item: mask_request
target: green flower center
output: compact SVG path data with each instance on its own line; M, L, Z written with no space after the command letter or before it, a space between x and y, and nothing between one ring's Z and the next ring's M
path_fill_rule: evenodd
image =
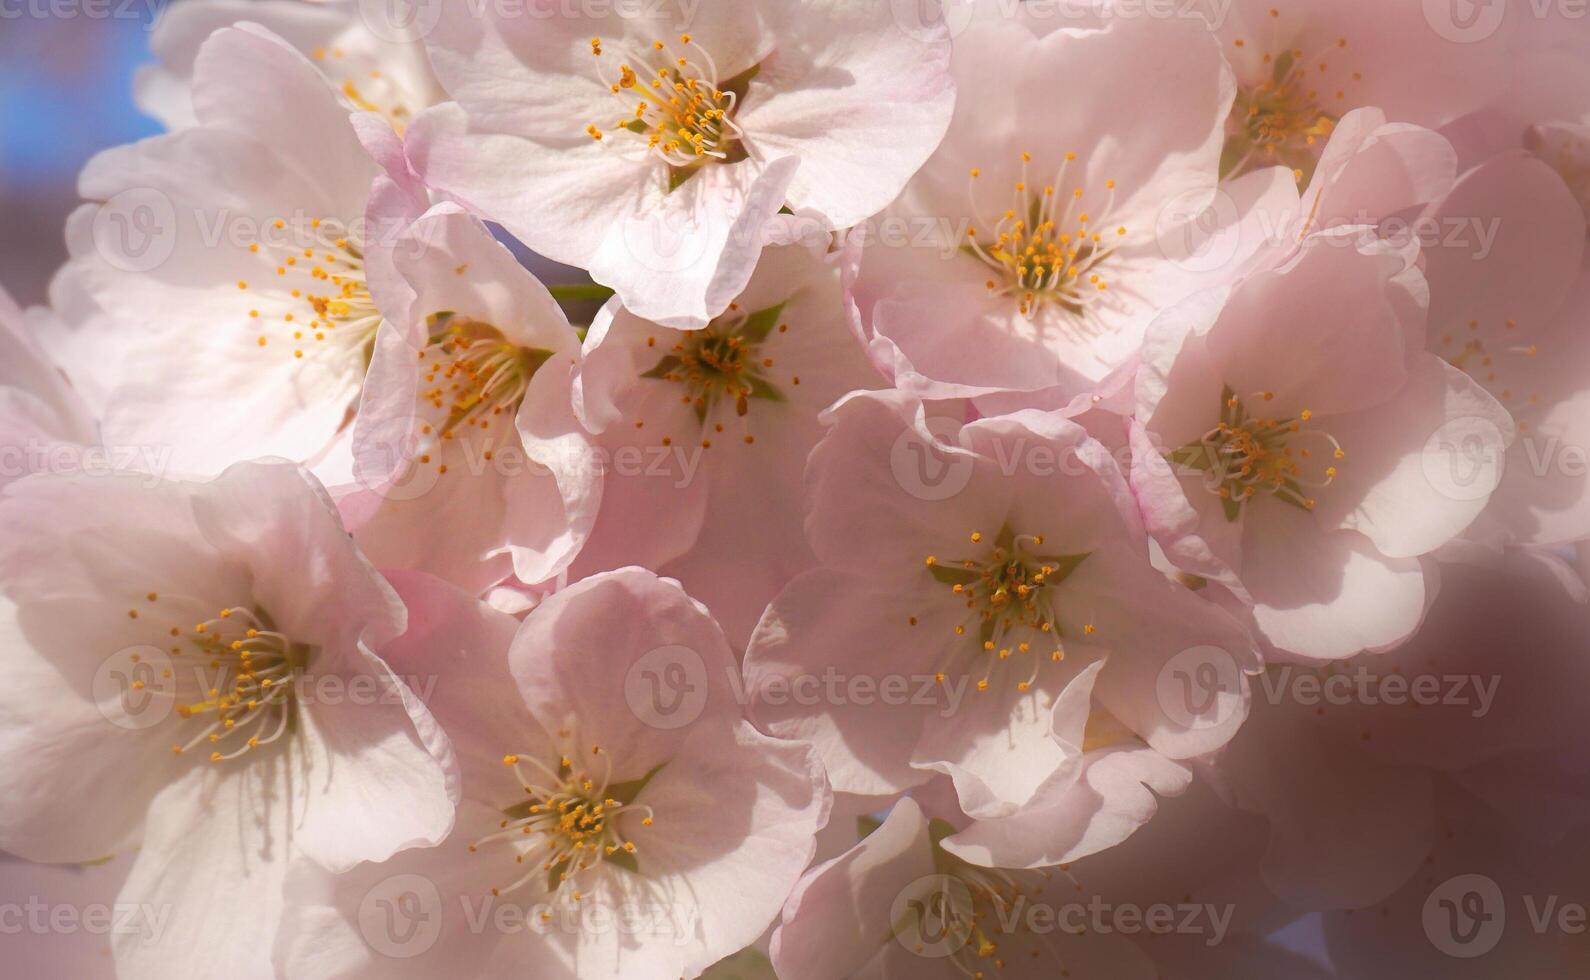
M639 874L638 847L624 827L626 815L638 816L641 829L654 825L652 808L634 802L658 770L630 783L611 783L611 760L600 746L591 746L591 757L604 760L604 772L601 776L566 756L555 767L544 764L531 755L509 754L502 761L515 772L527 798L506 810L497 831L469 845L471 853L488 843L505 842L519 872L517 879L507 886L492 889L492 895L504 895L543 875L548 894L567 897L577 904L585 897L579 887L580 874L609 865Z
M1310 511L1317 503L1307 490L1329 485L1339 473L1335 463L1345 458L1345 451L1330 433L1308 426L1315 416L1306 408L1293 417L1253 416L1229 386L1223 388L1219 423L1197 440L1167 454L1167 459L1176 466L1189 467L1207 475L1206 487L1220 497L1227 520L1236 521L1245 503L1261 493ZM1306 470L1314 464L1316 454L1307 444L1310 439L1329 459L1317 477ZM1263 401L1273 400L1274 392L1259 392L1255 397Z
M594 141L603 142L610 133L627 133L644 140L647 152L670 165L670 191L678 187L708 162L735 162L747 158L742 131L734 124L733 113L759 69L758 65L730 79L722 80L712 56L689 34L681 34L676 41L656 39L647 50L620 56L616 75L602 74L613 96L622 104L624 114L609 129L593 123L585 131ZM591 38L591 52L603 66L609 62L602 38Z
M985 218L978 202L978 183L982 176L981 168L972 169L969 193L975 226L968 229L962 251L977 258L998 275L985 283L992 294L1017 297L1021 315L1031 317L1046 303L1053 303L1074 317L1085 320L1088 307L1109 290L1102 268L1128 230L1123 226L1108 228L1108 214L1114 203L1115 181L1105 181L1104 194L1093 197L1091 206L1085 187L1066 187L1067 172L1077 154L1067 153L1052 181L1040 188L1029 180L1030 153L1021 154L1020 180L1015 181L1011 203L994 221Z
M970 544L987 548L980 556L949 559L930 554L923 562L929 574L962 601L968 611L967 618L953 627L957 636L975 636L983 652L989 655L987 668L977 690L987 690L989 677L995 666L1015 656L1031 658L1031 673L1016 686L1026 692L1035 680L1046 653L1048 661L1060 662L1065 655L1060 622L1056 610L1059 586L1089 555L1052 555L1040 553L1044 540L1040 535L1016 535L1007 524L990 543L979 530L969 533ZM941 670L937 677L942 684L946 676ZM1093 632L1091 624L1083 632Z
M704 328L686 333L642 378L681 385L680 402L690 405L702 431L702 447L711 448L713 434L726 432L728 408L732 404L734 418L744 420L755 401L775 403L786 401L782 391L769 377L777 362L762 350L772 332L788 330L781 320L785 304L747 314L736 306ZM754 444L754 437L747 432L743 437L744 444ZM647 339L650 347L658 346L656 336ZM664 437L663 445L672 445L673 435ZM799 376L792 376L792 385L800 385ZM644 428L645 419L637 420L637 428Z
M1270 66L1269 76L1259 84L1240 86L1227 126L1227 136L1221 160L1221 178L1234 177L1258 168L1281 165L1291 168L1300 186L1312 178L1320 144L1331 136L1340 115L1323 107L1331 96L1336 104L1345 103L1347 79L1333 76L1327 56L1336 52L1329 50L1309 60L1299 48L1263 55L1265 64ZM1332 47L1339 50L1347 47L1346 39L1339 39ZM1352 84L1362 80L1356 71L1351 76ZM1239 48L1247 43L1238 39Z

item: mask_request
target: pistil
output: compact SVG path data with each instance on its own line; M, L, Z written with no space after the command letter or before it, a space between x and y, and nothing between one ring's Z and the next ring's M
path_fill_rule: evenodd
M507 842L516 865L529 867L508 885L492 889L493 895L507 894L542 876L550 894L578 903L585 898L576 881L582 873L609 865L636 872L638 847L622 828L626 815L640 816L640 826L650 827L655 819L649 807L631 802L646 780L621 786L611 784L611 757L599 746L593 745L589 752L604 763L600 778L584 765L564 756L554 768L528 753L507 755L502 760L516 775L527 798L507 811L497 830L470 845L471 853L490 843Z
M953 628L956 636L975 636L982 651L988 655L985 673L976 686L986 692L993 669L1014 655L1031 659L1029 674L1015 686L1023 693L1032 687L1045 661L1058 662L1066 657L1061 625L1056 606L1060 584L1086 559L1087 555L1048 555L1040 552L1045 541L1041 535L1017 535L1007 525L988 543L981 531L970 532L969 543L986 549L981 556L949 559L929 554L923 562L932 578L948 587L969 611L967 618ZM1086 625L1083 633L1093 633L1093 626ZM937 678L944 683L943 670Z
M1074 152L1066 153L1052 182L1039 187L1029 180L1030 153L1021 153L1020 179L1014 183L1011 205L995 220L985 220L977 200L982 168L971 170L969 192L976 227L968 228L964 250L979 259L998 275L985 283L992 294L1017 297L1021 316L1032 318L1046 304L1054 304L1085 324L1087 307L1110 288L1101 268L1128 233L1125 226L1110 228L1107 217L1115 201L1115 181L1106 180L1103 195L1094 199L1094 211L1087 208L1088 191L1083 186L1066 187L1069 165L1077 159Z

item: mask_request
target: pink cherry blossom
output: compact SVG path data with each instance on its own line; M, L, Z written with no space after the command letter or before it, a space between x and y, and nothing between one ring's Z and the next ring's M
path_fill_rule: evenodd
M1590 537L1590 480L1579 461L1590 436L1590 393L1584 381L1590 350L1582 325L1589 295L1584 275L1585 221L1561 178L1542 162L1514 150L1471 171L1426 213L1430 229L1442 229L1442 240L1423 250L1432 295L1429 349L1466 374L1508 409L1519 435L1504 457L1478 463L1500 469L1500 482L1492 503L1465 538L1482 547L1561 544Z
M1279 165L1297 170L1301 181L1309 177L1336 125L1355 109L1374 106L1395 122L1438 128L1482 107L1502 93L1507 82L1505 33L1467 35L1463 9L1442 4L1384 4L1368 0L1316 3L1309 0L1233 0L1214 25L1239 84L1221 164L1222 176L1237 175L1256 167Z
M336 872L443 838L452 822L456 788L447 738L379 654L404 628L405 606L351 544L323 490L297 468L286 464L240 464L209 484L148 483L145 477L35 477L10 485L0 507L7 548L0 566L0 619L12 682L0 702L0 750L15 786L0 807L0 848L40 862L88 862L134 847L138 853L118 900L172 911L158 943L123 934L113 942L120 977L147 977L221 968L239 977L265 975L288 863L297 854ZM224 945L205 940L218 928L229 937Z
M424 20L419 5L404 2L382 5L336 0L308 3L279 0L193 0L164 9L149 40L158 63L141 67L134 80L134 97L141 109L174 130L197 125L192 87L199 51L213 32L245 22L262 25L311 60L335 87L350 110L380 115L401 131L423 109L442 100L441 90L430 70L419 38Z
M342 977L428 976L457 967L490 975L512 972L543 977L689 977L753 942L772 920L814 852L816 831L826 819L830 796L810 747L758 735L743 719L734 694L735 662L721 632L705 610L669 581L633 568L594 576L558 593L531 612L522 625L460 593L436 596L420 607L421 624L396 645L398 670L431 671L439 678L428 705L450 732L463 774L462 802L454 835L441 845L335 878L308 864L296 869L289 884L296 903L276 944L277 967L293 975L328 961ZM394 965L384 936L368 927L359 905L366 895L397 874L430 881L441 932L433 945ZM688 702L656 708L645 676L669 663L686 670L695 689ZM469 928L469 917L495 905L518 909L532 926L514 934ZM398 577L402 593L428 595L419 577Z
M712 608L738 647L742 647L767 604L791 578L815 564L802 530L805 505L802 477L806 459L823 434L819 413L847 392L880 384L841 318L839 274L832 262L798 244L768 248L749 286L723 316L699 331L675 331L641 319L613 304L592 327L578 380L580 411L608 463L602 483L602 510L575 566L575 574L633 564L651 565L676 576Z
M1146 978L1156 975L1147 956L1128 939L1063 926L1049 931L1026 927L1028 904L1072 898L1063 873L990 871L961 862L938 844L949 826L927 815L910 797L896 805L880 826L846 853L811 870L792 894L772 943L772 959L781 976L796 979L856 975L870 963L878 963L883 977L960 977L989 964L1000 968L1002 975L1039 978L1059 975Z
M1138 380L1131 480L1149 530L1179 568L1219 583L1251 611L1252 623L1272 648L1309 659L1334 659L1397 644L1415 632L1427 602L1430 572L1423 557L1460 535L1480 513L1495 486L1495 473L1468 474L1453 466L1472 441L1488 452L1502 453L1514 434L1505 409L1458 369L1425 352L1425 281L1396 248L1344 230L1312 236L1286 265L1254 275L1232 289L1202 294L1171 310L1151 327Z
M1058 31L1040 37L1019 21L977 20L958 37L952 62L960 93L956 116L942 146L869 235L852 301L873 339L873 353L901 389L927 397L970 397L1006 391L1060 390L1066 398L1088 390L1135 354L1145 325L1159 309L1199 287L1205 274L1174 259L1179 226L1204 211L1214 196L1222 125L1231 100L1232 78L1208 32L1190 21L1119 20L1100 32ZM1072 104L1065 113L1043 114L1032 94L1063 90Z
M1568 0L185 0L151 17L143 63L100 58L163 133L97 153L82 171L47 304L24 311L0 293L0 880L0 957L21 974L243 980L779 980L1584 977L1590 804L1583 719L1590 585L1590 20ZM34 3L0 48L50 39L51 73L0 66L0 111L30 162L119 92L48 33L68 9ZM28 300L43 292L27 261L0 276Z
M597 464L575 417L571 385L580 357L579 337L549 293L478 220L446 203L416 220L398 239L393 255L402 288L376 292L385 320L377 334L352 438L356 480L363 489L340 502L362 546L382 568L426 570L478 593L515 573L522 581L541 582L565 570L591 527L598 501Z
M380 169L332 87L308 59L259 27L221 29L206 41L194 64L198 126L101 153L79 179L86 203L70 218L67 236L72 255L54 289L69 296L73 349L84 353L90 391L103 391L102 422L107 443L169 446L174 470L207 476L236 461L269 454L311 464L329 459L358 394L380 315L369 293L398 228L425 206L389 180L394 192L371 196ZM116 228L143 213L160 223L150 237L124 248ZM326 476L342 476L332 463Z
M752 639L745 668L756 722L772 733L816 744L836 790L861 794L895 793L926 782L934 772L951 775L965 811L978 818L1009 816L1043 798L1046 784L1075 782L1082 748L1071 712L1060 712L1065 693L1094 663L1104 663L1090 691L1106 716L1172 759L1217 749L1239 725L1245 709L1241 669L1257 660L1237 622L1156 571L1124 478L1102 447L1071 422L1033 412L965 424L925 417L921 404L899 396L859 393L831 410L833 429L812 455L807 481L812 501L807 533L820 566L796 578L771 604ZM1166 703L1159 686L1163 669L1179 652L1200 645L1216 648L1231 667L1222 696L1192 712ZM830 674L911 691L890 701L845 695L791 696Z
M535 250L551 258L588 268L597 281L612 286L634 314L676 328L703 328L745 287L764 242L764 227L783 206L815 214L836 230L855 224L887 206L940 140L954 101L945 28L930 21L919 37L901 28L891 5L859 0L665 2L642 8L591 8L572 17L544 17L489 7L477 15L464 0L448 0L426 46L442 83L457 103L426 114L413 129L411 155L429 184L497 219Z

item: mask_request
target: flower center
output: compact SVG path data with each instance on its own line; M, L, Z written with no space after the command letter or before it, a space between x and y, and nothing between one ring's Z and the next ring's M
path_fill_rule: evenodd
M954 627L956 636L976 635L983 652L989 654L987 668L977 687L987 691L989 678L995 666L1017 655L1032 659L1028 677L1017 684L1018 690L1027 691L1036 678L1046 652L1049 661L1060 662L1065 656L1061 624L1055 608L1059 585L1086 559L1087 555L1047 555L1038 552L1045 540L1039 535L1017 535L1006 525L982 556L947 560L932 554L923 561L930 575L960 598L970 612L965 620ZM984 545L985 535L975 530L968 536L972 545ZM937 679L943 684L946 675L941 671ZM1094 628L1089 624L1083 632L1091 634Z
M742 428L753 401L783 402L786 396L767 376L775 367L775 359L761 351L772 331L787 332L788 326L780 321L785 304L747 314L736 305L705 328L687 333L642 377L679 384L684 388L679 400L690 406L703 431L702 447L712 448L711 433L725 433L727 421L720 409L731 404ZM754 444L755 438L747 432L743 436L743 444ZM648 337L648 347L656 347L656 337ZM800 385L799 376L792 376L791 385ZM663 438L663 445L671 445L672 436ZM644 418L636 421L637 428L644 428Z
M575 879L583 872L610 864L638 873L637 847L620 826L626 814L642 814L641 825L648 828L654 823L651 808L632 802L654 774L624 785L610 783L611 759L599 746L592 746L591 754L604 760L604 772L599 779L566 756L553 769L530 755L509 754L502 761L513 770L527 796L524 801L507 809L497 831L469 845L471 853L488 843L507 842L517 866L529 866L510 885L492 889L493 895L504 895L543 875L549 895L567 894L576 904L585 898Z
M936 842L955 831L942 820L931 821L929 830L934 840L935 888L904 903L902 918L894 923L895 936L913 953L948 957L959 972L970 978L987 978L989 968L1000 971L1047 958L1041 972L1055 977L1071 975L1058 953L1031 924L1028 914L1045 893L1045 885L1052 877L1051 871L1011 872L971 865L942 850ZM1055 935L1072 935L1063 928L1054 930Z
M1323 430L1305 427L1313 419L1313 412L1305 408L1293 419L1250 415L1242 400L1228 387L1223 388L1220 421L1199 439L1166 455L1171 463L1192 468L1207 474L1206 487L1220 498L1228 520L1236 521L1244 504L1261 492L1309 511L1317 502L1306 490L1330 485L1339 473L1335 462L1345 459L1345 452L1335 438ZM1311 440L1330 457L1319 476L1306 473L1304 467L1313 463L1313 451L1306 444ZM1254 397L1266 402L1274 399L1274 392L1260 392Z
M1523 408L1537 406L1541 395L1533 391L1523 394L1508 380L1521 381L1528 377L1530 365L1526 362L1538 356L1539 348L1534 342L1526 345L1513 342L1518 323L1509 318L1498 326L1482 324L1478 319L1470 319L1461 331L1455 330L1442 334L1443 358L1485 388L1516 416ZM1518 419L1519 432L1529 432L1529 423Z
M371 61L356 54L352 57L340 45L329 48L321 47L313 50L312 57L329 79L338 84L339 91L348 104L355 109L381 115L401 137L417 110L423 107L405 91L404 87L378 68L370 67Z
M420 393L421 399L446 416L440 427L441 438L451 438L458 429L472 426L487 430L499 419L512 420L536 372L552 355L551 351L514 345L492 325L441 313L430 318L430 344L417 356L425 365L423 382L430 387Z
M1099 269L1128 232L1123 225L1106 232L1107 216L1114 202L1115 181L1105 181L1105 192L1093 214L1085 206L1086 189L1079 186L1063 192L1069 164L1076 159L1076 153L1067 152L1053 181L1039 188L1029 182L1030 153L1021 153L1021 177L1015 182L1011 204L996 221L985 220L978 202L977 190L982 168L972 168L969 192L976 227L968 228L964 251L975 256L999 275L985 284L993 294L1018 297L1022 316L1032 317L1044 303L1051 303L1084 320L1087 306L1109 288Z
M359 358L367 364L381 316L368 291L361 243L337 231L332 221L317 218L294 222L291 232L285 219L272 221L248 250L267 264L262 283L238 280L237 289L258 294L263 302L248 311L251 324L258 330L257 345L263 349L274 342L285 343L296 358L319 354L341 362Z
M1298 182L1303 185L1313 174L1319 142L1330 137L1342 113L1324 108L1332 96L1336 105L1345 107L1347 86L1363 81L1361 73L1335 72L1329 56L1348 47L1347 39L1341 37L1311 59L1300 49L1281 49L1277 54L1267 50L1260 56L1267 75L1258 83L1240 85L1227 126L1227 136L1221 163L1221 178L1234 177L1260 167L1283 165L1291 167ZM1239 50L1248 47L1245 38L1233 42Z
M205 743L211 747L208 758L214 763L237 758L252 750L273 743L294 729L298 704L294 686L315 652L274 629L268 613L256 607L232 606L221 609L216 616L189 627L174 622L181 613L172 605L192 607L191 601L150 591L143 602L128 609L128 618L170 624L165 642L151 645L174 658L152 694L173 698L175 723L191 736L171 746L174 754L183 754ZM134 689L145 690L144 680L133 680ZM143 658L135 654L130 658L135 664Z
M585 130L594 140L603 141L608 133L626 132L645 142L648 152L667 163L675 172L674 187L710 159L727 162L744 158L743 134L731 117L758 67L721 83L717 66L709 53L688 34L682 34L677 45L657 39L644 54L621 54L616 78L602 71L603 80L626 113L606 130L594 123ZM591 39L592 54L604 65L608 59L601 38Z
M535 372L553 355L551 351L514 345L494 326L444 312L428 318L429 345L417 354L422 366L419 414L422 418L414 462L419 466L432 466L444 477L449 471L447 448L465 443L480 451L480 460L491 462L500 446L517 444L516 415ZM471 471L479 461L469 460Z

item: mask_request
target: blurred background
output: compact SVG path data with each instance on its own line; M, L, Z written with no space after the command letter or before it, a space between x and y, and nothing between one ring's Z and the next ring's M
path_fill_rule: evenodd
M171 0L0 0L0 285L24 307L46 301L50 277L65 260L64 223L80 201L75 188L77 172L97 151L160 133L161 126L134 107L131 81L138 66L154 59L149 53L150 27ZM547 283L589 283L585 273L534 256L504 233L499 236ZM573 300L567 310L576 323L589 323L601 303Z
M148 29L163 0L0 0L0 282L23 306L44 301L50 275L65 260L64 219L77 204L75 181L78 170L96 151L156 133L159 126L136 110L131 99L131 78L137 66L148 59Z

